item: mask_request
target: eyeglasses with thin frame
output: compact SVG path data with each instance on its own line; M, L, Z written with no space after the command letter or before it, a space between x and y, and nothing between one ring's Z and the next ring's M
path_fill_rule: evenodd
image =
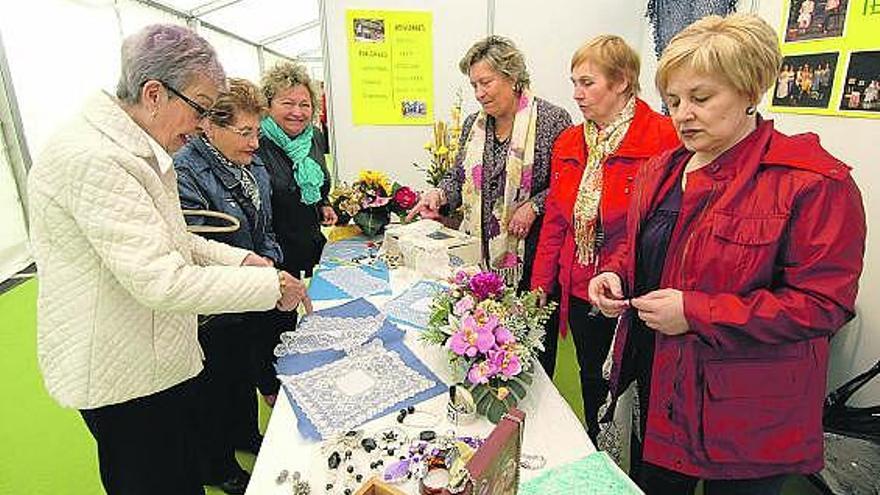
M220 126L234 133L239 136L243 139L249 141L255 138L259 139L260 135L260 129L254 129L250 128L242 129L237 128L230 125L224 125Z
M160 80L159 82L170 92L182 100L195 110L199 119L206 117L211 111L183 94L172 86L165 82Z

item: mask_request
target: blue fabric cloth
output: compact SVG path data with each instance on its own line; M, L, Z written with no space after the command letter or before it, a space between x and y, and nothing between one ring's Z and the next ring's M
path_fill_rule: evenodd
M435 295L447 287L431 280L420 280L385 305L385 311L389 318L396 322L421 330L425 329L430 319L430 304L419 304L432 300Z
M683 29L699 19L711 15L717 15L724 16L735 11L737 0L648 0L646 15L653 27L655 46L655 52L658 58L674 36Z
M327 273L342 266L356 266L366 274L379 279L385 282L384 288L365 295L385 295L391 293L390 282L390 275L388 267L384 262L379 261L372 265L357 265L349 264L343 265L335 263L330 263L319 265L315 271L310 283L308 290L309 296L313 301L347 299L352 299L352 295L343 287L338 286L332 283L325 278Z
M382 341L385 348L398 354L407 365L429 379L435 382L435 386L411 398L393 405L372 418L376 418L424 401L446 392L448 388L403 342L404 332L387 320L375 335ZM308 371L341 359L345 354L341 351L328 350L304 354L291 355L279 358L276 365L277 373L283 375L294 375ZM314 314L337 317L359 317L376 315L381 311L365 299L357 299L341 305L318 311ZM314 440L322 440L321 436L286 388L282 387L291 403L298 422L298 430L304 437Z
M178 185L181 207L186 210L204 209L226 213L238 219L241 225L236 232L216 234L202 234L207 238L252 251L260 255L273 259L276 264L282 261L282 251L276 239L272 226L271 191L270 180L267 170L256 156L248 169L255 179L259 191L261 207L257 209L244 190L232 169L218 160L208 149L201 139L192 139L174 155L174 165L178 178ZM197 216L188 216L185 221L190 225L227 225L223 221Z

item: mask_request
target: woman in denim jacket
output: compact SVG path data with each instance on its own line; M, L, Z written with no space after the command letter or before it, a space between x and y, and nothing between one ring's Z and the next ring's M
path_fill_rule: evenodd
M265 99L253 83L240 79L229 79L229 90L220 94L203 124L202 132L189 141L174 158L181 204L183 210L209 210L225 213L236 218L241 225L233 232L204 234L214 240L251 250L273 265L280 263L283 256L272 229L270 179L267 171L254 154L259 145L259 121L266 108ZM259 336L263 327L270 325L264 313L240 313L220 315L201 321L199 339L205 354L205 369L200 377L203 387L197 427L200 431L199 459L203 482L216 485L228 493L243 493L249 477L237 463L234 454L235 447L256 452L259 442L254 384L274 380L270 355L266 356ZM186 215L189 225L223 225L223 221L199 215Z

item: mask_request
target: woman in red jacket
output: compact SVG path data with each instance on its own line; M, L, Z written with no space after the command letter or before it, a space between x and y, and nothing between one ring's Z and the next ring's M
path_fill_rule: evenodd
M699 479L706 479L706 494L779 494L786 474L815 472L823 468L822 408L830 337L852 317L864 252L865 220L860 193L846 166L825 151L814 134L786 136L754 112L761 97L773 83L781 61L775 30L755 15L735 14L725 18L710 16L693 24L674 37L660 59L656 81L684 147L662 154L642 168L627 222L626 242L606 259L601 272L590 283L589 294L607 316L622 314L615 344L611 386L613 398L635 375L647 414L643 416L643 463L636 480L648 494L692 494Z
M587 283L595 272L595 264L604 251L621 240L633 181L639 166L649 157L674 146L678 143L669 119L657 114L638 98L639 58L633 50L618 36L602 35L588 42L576 51L571 62L574 97L585 118L584 124L567 128L556 140L551 159L551 183L531 280L532 288L542 288L545 294L555 293L557 281L562 291L560 329L564 334L567 322L571 327L577 351L588 433L595 444L598 431L598 409L608 390L600 370L610 348L615 321L592 311L587 295ZM552 377L556 351L557 332L548 332L542 364Z

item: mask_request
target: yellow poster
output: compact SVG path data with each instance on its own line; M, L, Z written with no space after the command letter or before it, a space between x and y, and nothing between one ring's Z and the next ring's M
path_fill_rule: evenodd
M433 75L432 14L428 12L369 10L349 10L346 14L346 21L349 51L349 65L351 81L353 121L355 125L424 125L433 123Z
M771 110L779 112L870 118L880 118L880 27L880 0L784 0L782 39L783 64L775 84L771 91Z

